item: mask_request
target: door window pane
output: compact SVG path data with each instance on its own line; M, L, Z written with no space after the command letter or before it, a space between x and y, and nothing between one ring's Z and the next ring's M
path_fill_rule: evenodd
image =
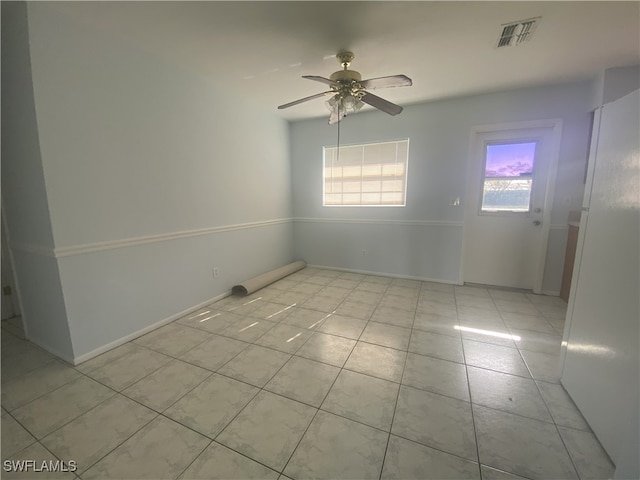
M489 144L486 148L485 165L483 183L481 212L530 212L531 196L536 147L536 142L519 142L521 143L497 144Z

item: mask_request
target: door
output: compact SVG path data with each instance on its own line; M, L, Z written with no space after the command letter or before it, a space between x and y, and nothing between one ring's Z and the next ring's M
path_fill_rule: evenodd
M561 124L559 120L505 126L477 127L472 133L469 168L465 206L463 261L463 282L533 290L536 294L541 291L547 240L549 229L549 216L552 199L552 189L555 179Z

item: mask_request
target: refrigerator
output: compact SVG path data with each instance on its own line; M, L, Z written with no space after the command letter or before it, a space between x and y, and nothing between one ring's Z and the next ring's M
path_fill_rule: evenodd
M606 104L595 111L591 150L589 159L576 257L563 340L561 382L580 410L616 467L614 478L640 478L639 455L639 392L640 366L639 349L640 325L640 89L613 102Z

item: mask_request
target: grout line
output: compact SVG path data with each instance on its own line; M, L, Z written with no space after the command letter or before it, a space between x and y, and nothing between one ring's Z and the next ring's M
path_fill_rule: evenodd
M55 458L56 458L62 462L64 466L69 466L69 462L65 460L62 459L54 453L40 441L36 442L44 449L48 452ZM74 478L78 478L78 475L75 470L74 472L70 472L74 475ZM30 446L33 445L32 443Z
M145 428L154 421L161 415L158 414L153 416L149 421L145 423L138 429L130 435L125 438L115 446L106 453L100 457L89 466L81 470L83 474L96 465L101 461L108 456L138 433Z
M18 405L10 409L5 405L3 405L4 410L9 413L21 408L46 396L47 395L64 387L75 381L79 380L80 377L73 377L59 385L48 390L42 394L37 396ZM27 375L32 373L39 369L46 367L50 365L55 362L49 362L30 371L24 373L23 375ZM53 360L63 364L63 366L74 369L65 362L59 361L55 356ZM12 382L22 376L18 376L10 380L6 383ZM6 388L7 384L2 386L2 390Z
M543 420L511 411L509 411L495 407L490 406L480 403L475 402L468 402L475 406L490 410L521 418L528 420L531 420L549 425L553 425L556 424L552 421Z
M4 414L9 416L10 417L24 429L33 440L32 442L18 452L16 452L11 455L14 455L27 448L37 442L39 443L40 441L23 423L8 411L5 410ZM3 459L8 458L3 455Z
M256 459L252 458L241 452L231 447L221 443L215 440L211 440L210 442L200 454L196 456L192 462L175 478L180 479L184 478L182 476L188 469L203 454L205 450L211 447L211 445L215 444L219 447L224 448L230 450L235 453L244 457L252 462L256 463L279 475L281 474L277 470Z
M383 475L385 462L387 458L387 453L392 431L398 404L399 400L400 393L403 385L402 381L404 378L405 371L409 353L410 344L413 333L413 327L415 322L415 318L418 306L419 294L415 308L413 312L413 319L410 331L409 340L407 344L407 350L405 353L405 357L401 375L400 378L400 383L396 397L390 426L382 462L379 476L379 480L381 480Z
M462 353L465 366L465 373L467 381L467 385L469 396L469 407L471 415L473 430L474 439L476 447L476 453L478 466L479 478L481 479L483 478L481 465L481 459L479 451L479 445L478 436L475 417L473 409L473 401L472 390L470 385L469 374L469 366L466 357L465 346L462 335L460 335L461 339ZM458 313L458 306L456 293L454 288L454 300L456 300L455 307L456 305L456 313ZM458 320L459 323L459 317Z
M484 476L482 474L482 468L481 468L483 465L497 471L501 472L505 475L509 477L514 476L514 478L521 478L524 480L539 480L532 477L525 476L522 474L517 474L509 472L504 469L504 467L496 467L491 465L480 463L481 479L482 480L484 480Z
M179 472L180 473L173 478L179 479L183 478L183 474L204 454L204 452L215 442L208 437L205 437L209 439L209 443L197 454L186 466L186 467ZM201 432L200 435L202 435Z
M552 420L556 432L562 443L574 469L579 480L581 478L580 473L568 447L563 437L560 432L559 427L545 398L538 384L538 381L534 380L535 387L539 394ZM564 389L562 385L559 386ZM607 458L609 458L608 455L607 453Z

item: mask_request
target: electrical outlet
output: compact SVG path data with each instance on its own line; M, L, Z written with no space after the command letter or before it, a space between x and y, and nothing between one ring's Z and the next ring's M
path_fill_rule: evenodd
M219 271L218 267L214 267L213 270L213 277L215 278L219 277Z
M366 256L367 255L367 251L368 250L364 249L362 251L362 256Z

